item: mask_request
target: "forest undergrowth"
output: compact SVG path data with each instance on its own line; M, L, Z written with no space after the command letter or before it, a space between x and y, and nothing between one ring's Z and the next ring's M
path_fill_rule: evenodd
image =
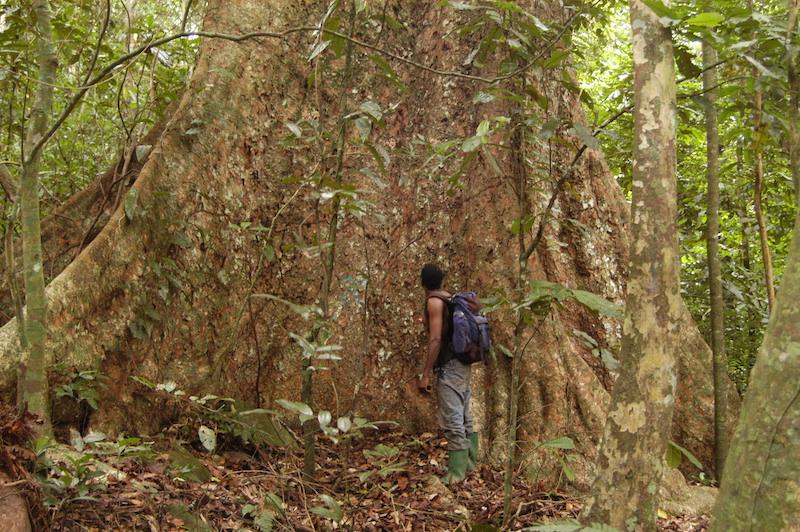
M460 484L447 488L436 477L444 472L446 461L446 440L434 433L412 434L388 425L365 432L361 438L335 443L323 438L318 442L318 474L313 481L303 478L303 451L223 441L213 454L204 449L201 441L180 441L180 428L174 427L155 438L120 438L109 442L96 432L79 437L73 432L72 444L31 444L29 437L38 420L32 414L19 415L5 404L0 412L0 461L13 478L12 483L26 497L34 530L171 530L211 531L238 530L398 530L499 530L503 507L503 468L482 464ZM507 529L515 530L577 518L582 508L582 495L544 482L530 480L520 469L514 481L513 518ZM659 530L706 531L708 516L687 516L659 519Z

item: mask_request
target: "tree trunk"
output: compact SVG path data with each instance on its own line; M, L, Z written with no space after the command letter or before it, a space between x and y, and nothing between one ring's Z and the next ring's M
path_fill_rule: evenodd
M38 49L39 79L26 137L25 147L28 153L24 153L20 186L20 207L23 269L25 292L24 341L28 349L27 358L21 366L19 378L19 396L24 406L41 417L45 434L50 432L50 422L45 351L47 332L45 287L43 267L39 205L39 172L42 150L33 148L46 131L53 98L53 87L57 65L51 32L48 0L39 0L32 3L39 35Z
M721 531L764 530L795 530L800 518L800 402L800 309L797 302L800 297L800 217L797 217L777 305L772 314L750 381L742 408L742 412L725 467L725 473L715 509L712 530Z
M754 128L754 140L753 144L754 154L754 203L755 215L759 231L759 239L761 247L765 284L770 312L774 309L775 297L774 278L772 262L769 246L767 224L763 208L764 173L763 152L763 137L768 134L764 131L765 125L763 121L763 93L757 86L754 98L753 116ZM756 75L756 69L753 74Z
M189 392L219 393L269 405L279 398L299 399L302 381L302 361L286 332L304 330L301 317L265 298L250 299L251 293L268 293L299 303L316 304L323 278L313 219L315 198L296 183L313 170L321 155L310 141L313 119L336 113L337 85L326 86L317 95L308 81L314 72L307 60L313 37L299 32L281 40L205 41L192 79L122 204L94 240L48 286L51 322L48 352L63 365L100 369L109 376L109 387L91 423L110 431L153 432L169 419L159 400L129 379L140 375L160 383L172 379ZM485 85L393 62L396 78L375 66L374 52L355 47L352 109L371 99L384 109L397 104L369 134L380 164L353 137L343 171L344 182L370 203L368 214L357 218L349 203L338 223L336 260L331 289L332 342L343 345L344 359L315 377L314 403L343 415L358 404L358 413L373 419L395 419L414 431L435 427L435 404L417 394L413 382L424 346L418 273L420 265L434 260L444 264L451 289L475 289L482 295L513 291L518 258L509 229L517 200L507 182L477 160L453 190L446 181L451 169L430 162L429 145L472 134L483 116L509 115L509 103L473 104L473 96ZM570 305L555 312L534 341L537 353L521 362L520 439L523 451L555 436L572 436L585 459L574 466L584 483L593 475L592 462L614 377L573 332L580 329L613 350L620 336L620 323ZM541 245L530 259L530 275L623 300L626 279L628 206L598 153L589 149L558 197ZM368 5L377 27L357 24L357 38L440 70L461 70L478 37L457 38L454 30L469 14L420 1ZM671 437L711 464L713 433L710 352L683 308L680 398ZM206 30L233 33L315 24L323 15L317 2L210 0ZM503 455L504 423L509 384L502 376L509 364L501 359L498 371L476 370L472 411L492 453ZM530 80L549 100L549 116L569 122L583 120L579 100L552 72ZM0 329L0 387L9 392L19 354L13 322ZM554 143L552 165L559 170L570 164L579 142L567 136L567 143ZM508 312L494 315L496 343L513 345L513 316ZM527 5L542 20L564 20L559 2ZM540 212L549 195L531 191L532 212ZM545 453L527 458L555 468L561 465ZM265 244L275 251L272 260L257 268ZM299 138L285 124L303 124ZM267 243L260 227L273 227Z
M628 282L621 356L621 370L614 391L599 457L600 470L592 488L592 496L584 514L586 523L603 523L621 530L655 530L658 505L657 494L663 470L663 458L669 436L678 376L677 364L678 354L674 335L681 321L682 304L679 292L679 253L677 237L676 124L676 107L674 61L671 34L661 23L657 15L641 0L632 0L630 5L633 49L634 81L633 233L630 276Z
M728 378L725 345L724 313L725 309L722 290L721 271L719 252L719 148L718 122L716 106L717 92L717 74L715 65L718 60L717 52L709 41L703 41L703 88L708 101L706 111L707 167L707 223L706 232L711 318L711 345L713 356L715 453L714 465L717 480L722 478L724 463L729 445L729 436L726 424L727 399L725 388Z

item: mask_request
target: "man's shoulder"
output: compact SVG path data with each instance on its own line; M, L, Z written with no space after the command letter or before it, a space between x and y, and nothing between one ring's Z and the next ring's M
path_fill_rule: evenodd
M442 300L448 300L448 301L452 298L452 294L446 291L442 290L436 290L428 293L426 298L429 300L433 299Z

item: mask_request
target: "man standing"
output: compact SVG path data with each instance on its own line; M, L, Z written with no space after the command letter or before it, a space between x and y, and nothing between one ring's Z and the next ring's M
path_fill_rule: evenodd
M425 322L428 334L428 340L424 369L418 383L419 390L423 393L431 393L434 370L437 378L438 412L440 425L447 440L448 456L447 473L443 479L445 483L457 483L464 479L466 472L474 469L477 463L478 443L478 434L473 431L472 419L469 412L471 365L465 364L458 359L452 348L452 319L450 307L451 295L442 289L444 274L435 264L426 264L421 270L421 281L425 291Z

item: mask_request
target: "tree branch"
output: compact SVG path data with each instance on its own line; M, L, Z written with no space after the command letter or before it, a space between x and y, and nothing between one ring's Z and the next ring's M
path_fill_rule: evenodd
M0 162L0 185L11 202L15 202L17 195L19 186L16 178L13 176L4 163Z

